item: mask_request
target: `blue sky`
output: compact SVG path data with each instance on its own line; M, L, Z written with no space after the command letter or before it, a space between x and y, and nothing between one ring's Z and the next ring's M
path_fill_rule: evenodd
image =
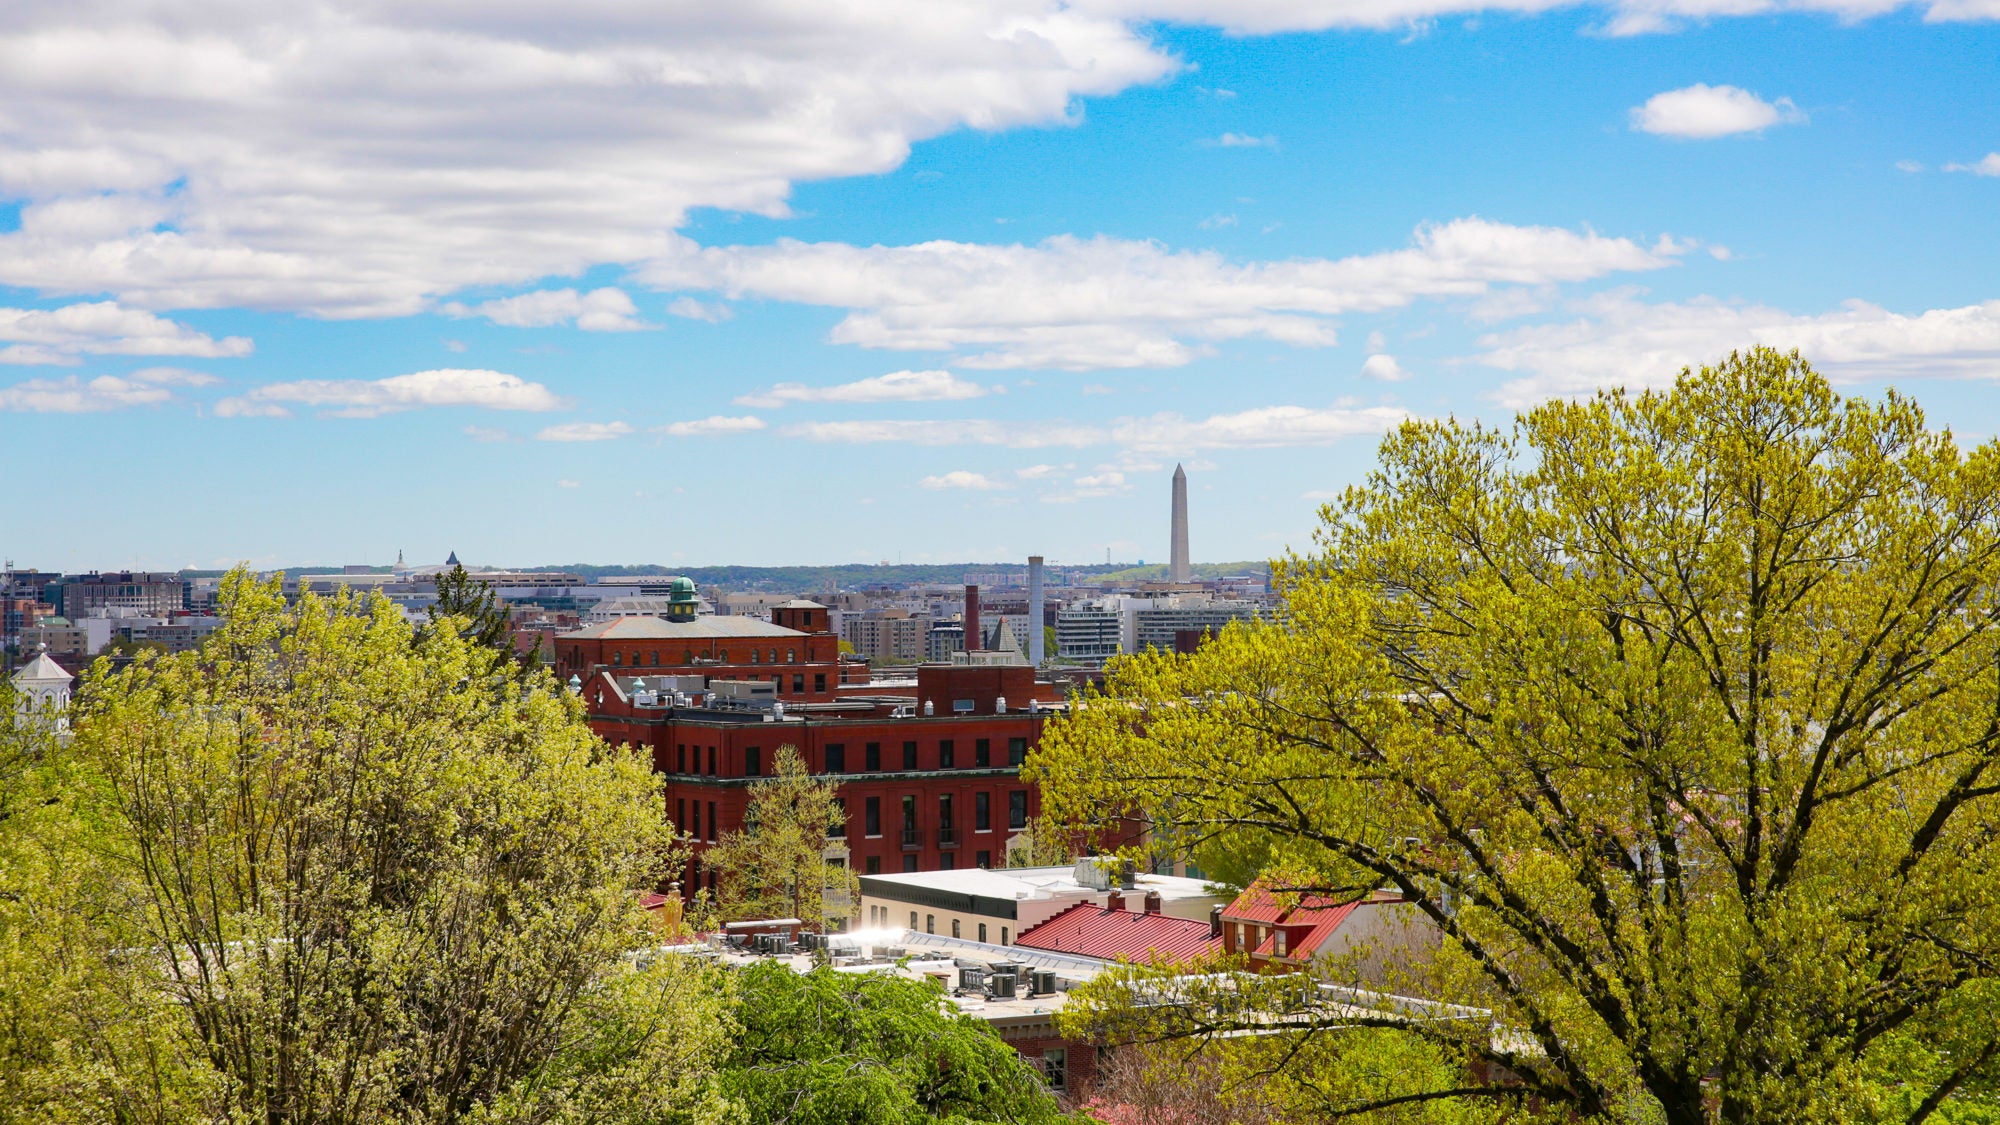
M993 0L848 6L755 0L719 13L586 1L552 17L523 2L262 10L195 4L170 24L123 0L28 6L0 36L0 434L17 487L0 488L0 550L24 567L87 568L418 561L757 563L1163 558L1171 466L1189 464L1197 560L1260 558L1306 542L1319 500L1365 473L1381 430L1405 416L1505 417L1520 404L1609 385L1644 386L1751 342L1797 347L1854 392L1902 386L1964 436L2000 433L2000 8L1988 0L1795 4L1699 0L1564 6L1334 0Z

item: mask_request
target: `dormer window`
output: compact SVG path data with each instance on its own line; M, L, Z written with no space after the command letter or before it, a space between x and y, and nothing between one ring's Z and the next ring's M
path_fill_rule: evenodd
M1286 957L1288 948L1287 935L1286 931L1280 929L1275 932L1275 954L1279 957Z

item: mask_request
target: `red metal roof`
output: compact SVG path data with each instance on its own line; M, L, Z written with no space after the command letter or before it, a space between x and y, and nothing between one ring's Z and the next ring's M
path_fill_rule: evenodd
M1261 879L1248 888L1222 912L1225 925L1235 922L1254 923L1273 928L1250 954L1257 957L1269 957L1275 954L1275 930L1284 929L1287 939L1287 956L1298 958L1309 957L1339 929L1360 903L1310 895L1297 896L1296 904L1287 908ZM1371 896L1371 901L1400 901L1379 896Z
M1015 945L1111 960L1121 958L1139 963L1170 963L1188 961L1221 950L1221 937L1211 937L1209 923L1164 915L1115 910L1087 902L1069 908L1016 936Z

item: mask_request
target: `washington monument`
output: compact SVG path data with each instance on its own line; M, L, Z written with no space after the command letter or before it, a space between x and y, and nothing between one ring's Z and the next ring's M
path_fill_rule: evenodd
M1170 557L1168 580L1174 583L1185 583L1189 581L1190 573L1188 535L1187 484L1185 471L1178 463L1172 478L1172 504Z

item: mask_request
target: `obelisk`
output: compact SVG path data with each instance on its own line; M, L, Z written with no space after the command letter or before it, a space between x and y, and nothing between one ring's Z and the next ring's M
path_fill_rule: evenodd
M1172 480L1172 505L1170 559L1168 578L1172 583L1185 583L1189 581L1189 554L1188 531L1187 488L1186 475L1182 466L1177 464Z

